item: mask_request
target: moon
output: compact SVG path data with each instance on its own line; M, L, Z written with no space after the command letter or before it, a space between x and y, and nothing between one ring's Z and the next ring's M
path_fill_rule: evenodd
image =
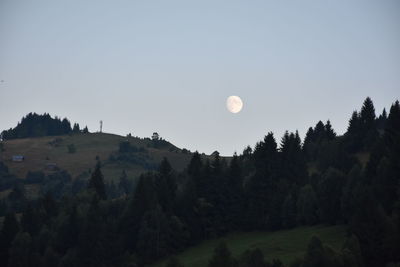
M226 101L226 106L229 112L230 111L232 113L237 113L241 111L243 107L243 103L240 97L236 96L229 96Z

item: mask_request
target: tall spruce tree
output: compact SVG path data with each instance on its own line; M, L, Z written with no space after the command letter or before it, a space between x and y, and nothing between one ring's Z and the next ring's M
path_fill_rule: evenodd
M208 267L231 267L236 265L236 261L235 260L232 256L230 251L227 246L226 243L222 242L214 249L213 257L209 260Z
M254 157L255 172L249 179L246 185L246 196L247 200L246 207L246 227L250 229L265 229L268 221L272 199L277 187L276 183L278 176L278 157L277 144L272 133L268 133L262 142L257 143L255 148L253 157Z
M372 101L370 97L367 97L364 101L363 105L361 109L360 116L361 122L365 128L363 129L369 129L373 127L375 122L375 117L376 117L375 113L375 109Z
M131 185L130 181L129 181L125 170L123 170L121 174L120 179L118 185L118 189L120 193L121 194L126 196L127 195L131 192Z
M177 185L174 174L171 166L166 157L162 159L159 169L159 175L155 182L160 205L162 206L164 212L168 214L172 214L174 209L175 199L176 195Z
M101 165L99 161L96 165L96 167L90 179L88 184L88 188L94 190L98 195L103 200L107 198L106 193L103 175L101 171Z
M149 172L141 175L138 182L134 192L133 197L129 201L120 219L120 225L119 229L120 233L123 233L123 242L125 247L131 251L135 248L138 236L138 232L142 221L142 219L146 212L149 212L153 210L158 206L158 202L156 190L154 182L154 174Z
M312 186L308 184L303 187L300 190L299 196L297 202L297 220L299 224L313 225L317 223L318 219L317 209L318 205L318 202L316 194Z
M16 218L14 213L7 213L4 219L3 226L0 232L0 262L7 266L8 258L8 251L11 246L12 242L19 231L19 224Z

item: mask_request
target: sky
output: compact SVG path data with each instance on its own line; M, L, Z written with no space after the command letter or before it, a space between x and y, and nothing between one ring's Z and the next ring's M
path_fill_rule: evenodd
M259 1L251 0L220 0L183 1L135 0L124 1L78 0L59 1L51 0L0 0L0 131L14 126L29 112L48 113L69 119L94 131L99 130L99 121L103 119L103 131L123 135L130 133L135 136L150 137L155 132L178 147L208 153L218 150L224 156L242 152L247 145L253 146L272 130L279 142L285 130L298 131L303 137L308 127L329 119L338 134L345 133L352 111L360 109L364 98L371 96L378 114L400 97L400 1L394 0ZM244 104L242 111L234 115L227 111L225 103L229 95L241 96Z

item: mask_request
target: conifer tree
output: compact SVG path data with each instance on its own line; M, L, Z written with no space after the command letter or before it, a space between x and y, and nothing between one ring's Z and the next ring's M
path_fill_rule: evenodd
M285 228L291 228L295 226L296 224L296 203L294 198L292 194L290 192L286 197L282 205L282 212L281 216L282 220L282 226Z
M302 266L307 267L317 267L324 266L325 261L324 256L324 249L322 245L322 243L318 237L314 236L313 236L309 242L306 254L304 258L304 262Z
M359 113L357 111L353 111L351 118L349 121L349 124L347 130L348 134L357 135L361 130L361 121Z
M336 136L336 134L332 127L332 126L329 120L328 120L326 124L325 125L325 134L327 139L329 140L333 140Z
M121 223L120 231L124 232L124 245L130 250L134 249L135 247L138 233L142 219L145 213L154 210L158 205L156 190L154 182L154 174L150 173L145 173L140 176L137 184L132 198L129 202L121 218L120 225Z
M247 250L240 256L239 262L239 266L242 267L269 267L269 265L265 262L263 253L262 252L260 249L256 248L257 249Z
M360 115L361 123L363 124L364 130L366 130L370 129L375 126L374 125L376 115L375 114L375 109L372 101L370 97L367 97L364 102L361 110Z
M130 188L131 186L129 181L125 170L123 170L121 174L119 183L118 184L118 189L120 193L124 195L128 195L130 192Z
M323 122L319 120L314 129L314 141L319 142L326 136L325 133L325 126Z
M290 182L294 182L298 185L302 185L306 183L307 177L307 171L306 164L301 146L301 140L297 131L294 133L290 133L286 132L282 139L280 149L281 153L281 157L280 174L286 179Z
M166 267L184 267L184 265L180 262L178 258L174 257L171 257L167 262L165 266Z
M317 214L317 205L318 205L316 193L314 191L311 185L308 184L303 187L300 190L299 196L297 202L297 222L301 224L312 225L318 222Z
M103 175L101 171L101 165L99 161L96 165L95 171L93 172L91 177L89 181L88 187L89 189L93 189L98 195L103 200L107 198L106 193Z
M174 175L172 172L172 168L167 159L163 158L159 168L159 175L156 179L155 184L160 205L162 206L164 212L168 214L172 214L174 208L174 204L176 195L177 186Z
M36 209L29 203L24 211L22 216L21 219L21 225L22 231L27 232L32 235L34 235L40 231L41 223L41 221L38 213Z
M244 198L243 183L242 170L241 166L239 162L239 158L235 153L229 165L227 176L226 187L226 193L227 203L225 208L228 215L227 222L225 223L230 224L230 228L237 229L243 222L243 204Z
M199 153L196 151L193 155L191 160L188 166L188 170L187 170L189 175L193 177L195 177L199 176L202 168L202 161Z
M74 123L72 131L74 133L79 133L80 131L80 127L78 123Z
M235 261L230 252L226 244L227 243L221 242L214 250L213 257L209 260L208 267L231 267L235 265Z
M19 225L14 213L7 213L4 219L3 226L0 232L0 262L4 263L6 267L7 264L8 258L8 251L10 247L12 242L19 231Z
M156 207L154 210L150 210L145 213L141 221L140 227L138 233L136 248L142 258L147 262L161 257L166 255L171 252L171 248L169 246L169 237L171 234L168 223L167 218L160 208Z
M8 266L13 267L22 267L37 266L38 262L33 262L32 259L32 238L30 234L25 232L19 232L16 236L9 251L9 257Z
M254 152L255 173L250 178L246 185L246 196L247 200L246 207L246 227L252 229L265 229L269 215L269 212L272 198L277 187L276 183L278 176L278 154L276 141L272 133L268 133L263 142L257 143Z
M321 180L318 185L317 196L318 194L319 203L320 221L327 223L334 224L341 219L342 214L341 209L341 203L342 189L344 185L345 179L343 173L333 168L329 168L323 175Z

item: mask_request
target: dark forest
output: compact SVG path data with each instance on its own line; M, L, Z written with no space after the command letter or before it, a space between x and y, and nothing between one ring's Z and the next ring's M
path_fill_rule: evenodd
M102 170L102 161L98 159L88 180L73 180L66 170L59 170L51 175L32 171L27 178L30 182L43 184L39 199L29 200L25 195L25 181L12 175L5 163L0 162L0 190L11 189L10 194L0 202L0 216L4 217L0 229L0 266L143 266L165 258L170 258L166 266L184 266L173 255L201 242L234 232L273 231L307 225L347 225L347 238L340 252L323 245L317 236L311 239L303 257L293 262L289 266L356 266L360 267L387 266L400 266L400 106L398 101L392 104L389 111L377 115L372 100L367 97L359 110L351 115L346 133L337 135L330 121L320 121L308 130L303 141L297 132L287 132L279 140L270 132L252 148L248 146L243 152L228 159L220 157L216 152L208 159L195 152L184 171L177 171L172 168L168 158L164 158L154 171L143 173L134 183L122 169L117 184L106 183ZM67 119L52 119L49 114L41 115L30 113L13 129L2 131L3 140L53 135L76 134L89 134L87 127L81 130L77 123L73 127ZM270 258L257 249L247 251L238 258L232 256L227 244L221 243L215 250L208 266L284 266L279 260ZM130 143L120 143L121 152L130 152ZM368 155L367 160L361 160L359 155Z

